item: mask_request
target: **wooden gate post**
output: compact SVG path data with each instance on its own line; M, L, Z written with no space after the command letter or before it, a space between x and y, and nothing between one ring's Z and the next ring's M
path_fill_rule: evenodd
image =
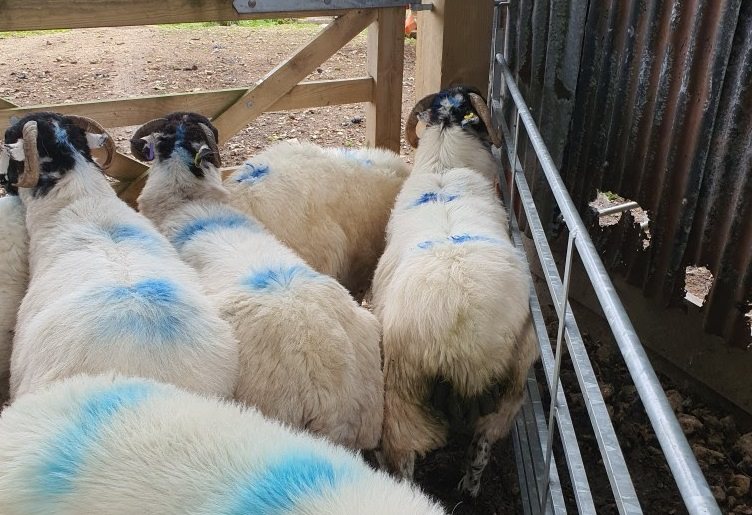
M389 149L399 153L400 148L402 95L404 48L404 31L405 9L400 7L379 9L377 20L369 26L367 45L368 74L374 79L373 97L367 109L366 143L370 146L375 146Z
M417 45L415 94L418 99L448 86L461 83L477 87L485 97L487 93L490 65L494 0L432 0L433 10L417 11Z

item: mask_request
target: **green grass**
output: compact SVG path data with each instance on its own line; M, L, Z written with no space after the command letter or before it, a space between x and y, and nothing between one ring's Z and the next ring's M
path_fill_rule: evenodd
M29 37L34 36L51 34L56 33L60 33L69 31L71 29L51 29L49 30L40 30L18 31L0 32L0 39L17 38Z
M297 24L301 23L297 19L282 18L280 19L267 19L245 20L221 22L207 22L185 23L157 25L160 29L175 30L192 29L193 30L224 25L236 26L249 28L262 27L270 27L280 25L288 25Z
M617 194L610 191L604 191L602 192L601 192L608 200L612 202L620 200L623 200L621 196Z

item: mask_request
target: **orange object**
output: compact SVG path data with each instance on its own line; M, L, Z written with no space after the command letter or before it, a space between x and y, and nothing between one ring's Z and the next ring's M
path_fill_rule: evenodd
M417 33L417 24L416 20L415 15L412 10L408 9L406 18L405 23L405 35L409 37L416 37Z

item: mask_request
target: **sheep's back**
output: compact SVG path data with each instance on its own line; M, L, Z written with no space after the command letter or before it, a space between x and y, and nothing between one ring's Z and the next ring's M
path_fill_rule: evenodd
M51 389L19 399L0 417L0 513L98 513L191 514L298 512L313 514L380 513L439 514L443 511L408 483L399 483L371 469L355 455L327 442L292 430L262 417L258 412L210 398L190 394L174 387L138 379L81 376L56 384Z
M0 295L0 406L7 399L12 343L18 310L28 285L28 235L26 229L24 208L19 198L15 196L0 197L0 219L2 223L0 227L0 285L2 285L2 295Z
M222 204L192 203L174 215L165 227L169 238L178 248L182 258L196 269L208 294L225 319L231 323L240 346L241 372L236 398L259 407L263 413L299 427L308 427L328 435L337 441L360 447L375 447L380 432L383 390L379 351L380 327L375 317L355 302L345 288L333 278L315 271L290 249L281 243L256 220ZM356 422L362 411L365 424Z
M374 279L374 303L376 312L383 325L383 347L388 370L400 382L421 383L420 376L429 381L441 376L450 381L461 395L474 396L501 378L514 367L517 342L528 320L529 285L522 255L512 246L507 231L505 210L494 196L492 184L475 172L460 169L443 174L423 174L410 177L399 196L388 229L388 244Z
M13 396L33 390L51 381L79 372L97 373L111 370L159 379L201 392L231 396L237 377L237 348L229 327L202 292L196 274L180 260L171 245L142 217L124 206L90 203L61 213L57 232L47 231L40 235L32 234L32 251L34 260L28 292L20 307L11 366L11 387Z
M407 173L407 166L396 154L374 149L323 149L313 144L284 142L276 145L251 159L224 182L230 192L233 205L259 219L272 233L296 252L317 271L335 277L354 293L368 282L384 245L384 232L394 200Z

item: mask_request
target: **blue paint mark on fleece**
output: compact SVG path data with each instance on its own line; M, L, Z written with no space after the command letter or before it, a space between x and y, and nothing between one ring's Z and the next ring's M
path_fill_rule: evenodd
M427 192L429 193L425 193L418 198L414 204L416 207L424 204L431 203L447 203L457 199L460 196L455 194L450 194L431 192Z
M500 239L477 235L472 235L465 233L464 234L452 235L440 240L429 240L421 242L416 246L422 249L428 249L433 247L434 245L444 243L461 244L469 242L479 242L493 244L497 245L502 243Z
M174 235L171 239L172 243L177 247L181 247L189 241L203 233L227 229L237 229L241 228L251 230L255 232L259 230L257 226L249 219L245 216L234 212L229 212L225 213L220 213L193 220L187 224Z
M356 161L361 164L367 166L371 166L374 164L372 160L364 158L356 151L351 149L345 148L340 148L339 151L346 157Z
M183 303L175 284L168 280L155 278L141 281L129 286L119 285L107 287L96 292L88 301L107 308L98 313L94 322L98 329L103 343L122 342L130 335L136 337L137 341L146 346L183 343L192 340L192 328L189 323L197 314L192 306Z
M119 244L131 243L141 245L151 249L157 249L163 245L161 240L147 230L134 225L118 224L106 229L107 233L114 243Z
M53 122L54 132L55 138L57 143L65 147L70 151L77 153L79 152L70 141L66 130L60 126L57 122Z
M248 162L243 165L243 171L235 177L235 181L239 183L242 182L249 182L253 184L262 179L269 174L269 165L254 165Z
M120 413L136 406L150 395L154 389L151 384L126 382L95 392L78 407L72 414L74 418L68 426L60 428L44 452L40 454L44 457L38 478L41 496L36 501L54 503L50 497L69 493L74 489L77 476L86 463L87 453L100 440L103 431Z
M308 267L303 265L296 265L289 267L280 266L275 268L270 268L254 271L244 279L243 284L253 290L272 291L289 288L294 280L298 278L305 279L319 279L320 275Z
M334 465L329 459L311 454L301 454L284 456L266 467L262 472L253 475L245 484L238 487L235 500L225 515L279 515L295 512L295 507L308 502L312 498L329 495L341 484L356 480L355 468L342 464Z

